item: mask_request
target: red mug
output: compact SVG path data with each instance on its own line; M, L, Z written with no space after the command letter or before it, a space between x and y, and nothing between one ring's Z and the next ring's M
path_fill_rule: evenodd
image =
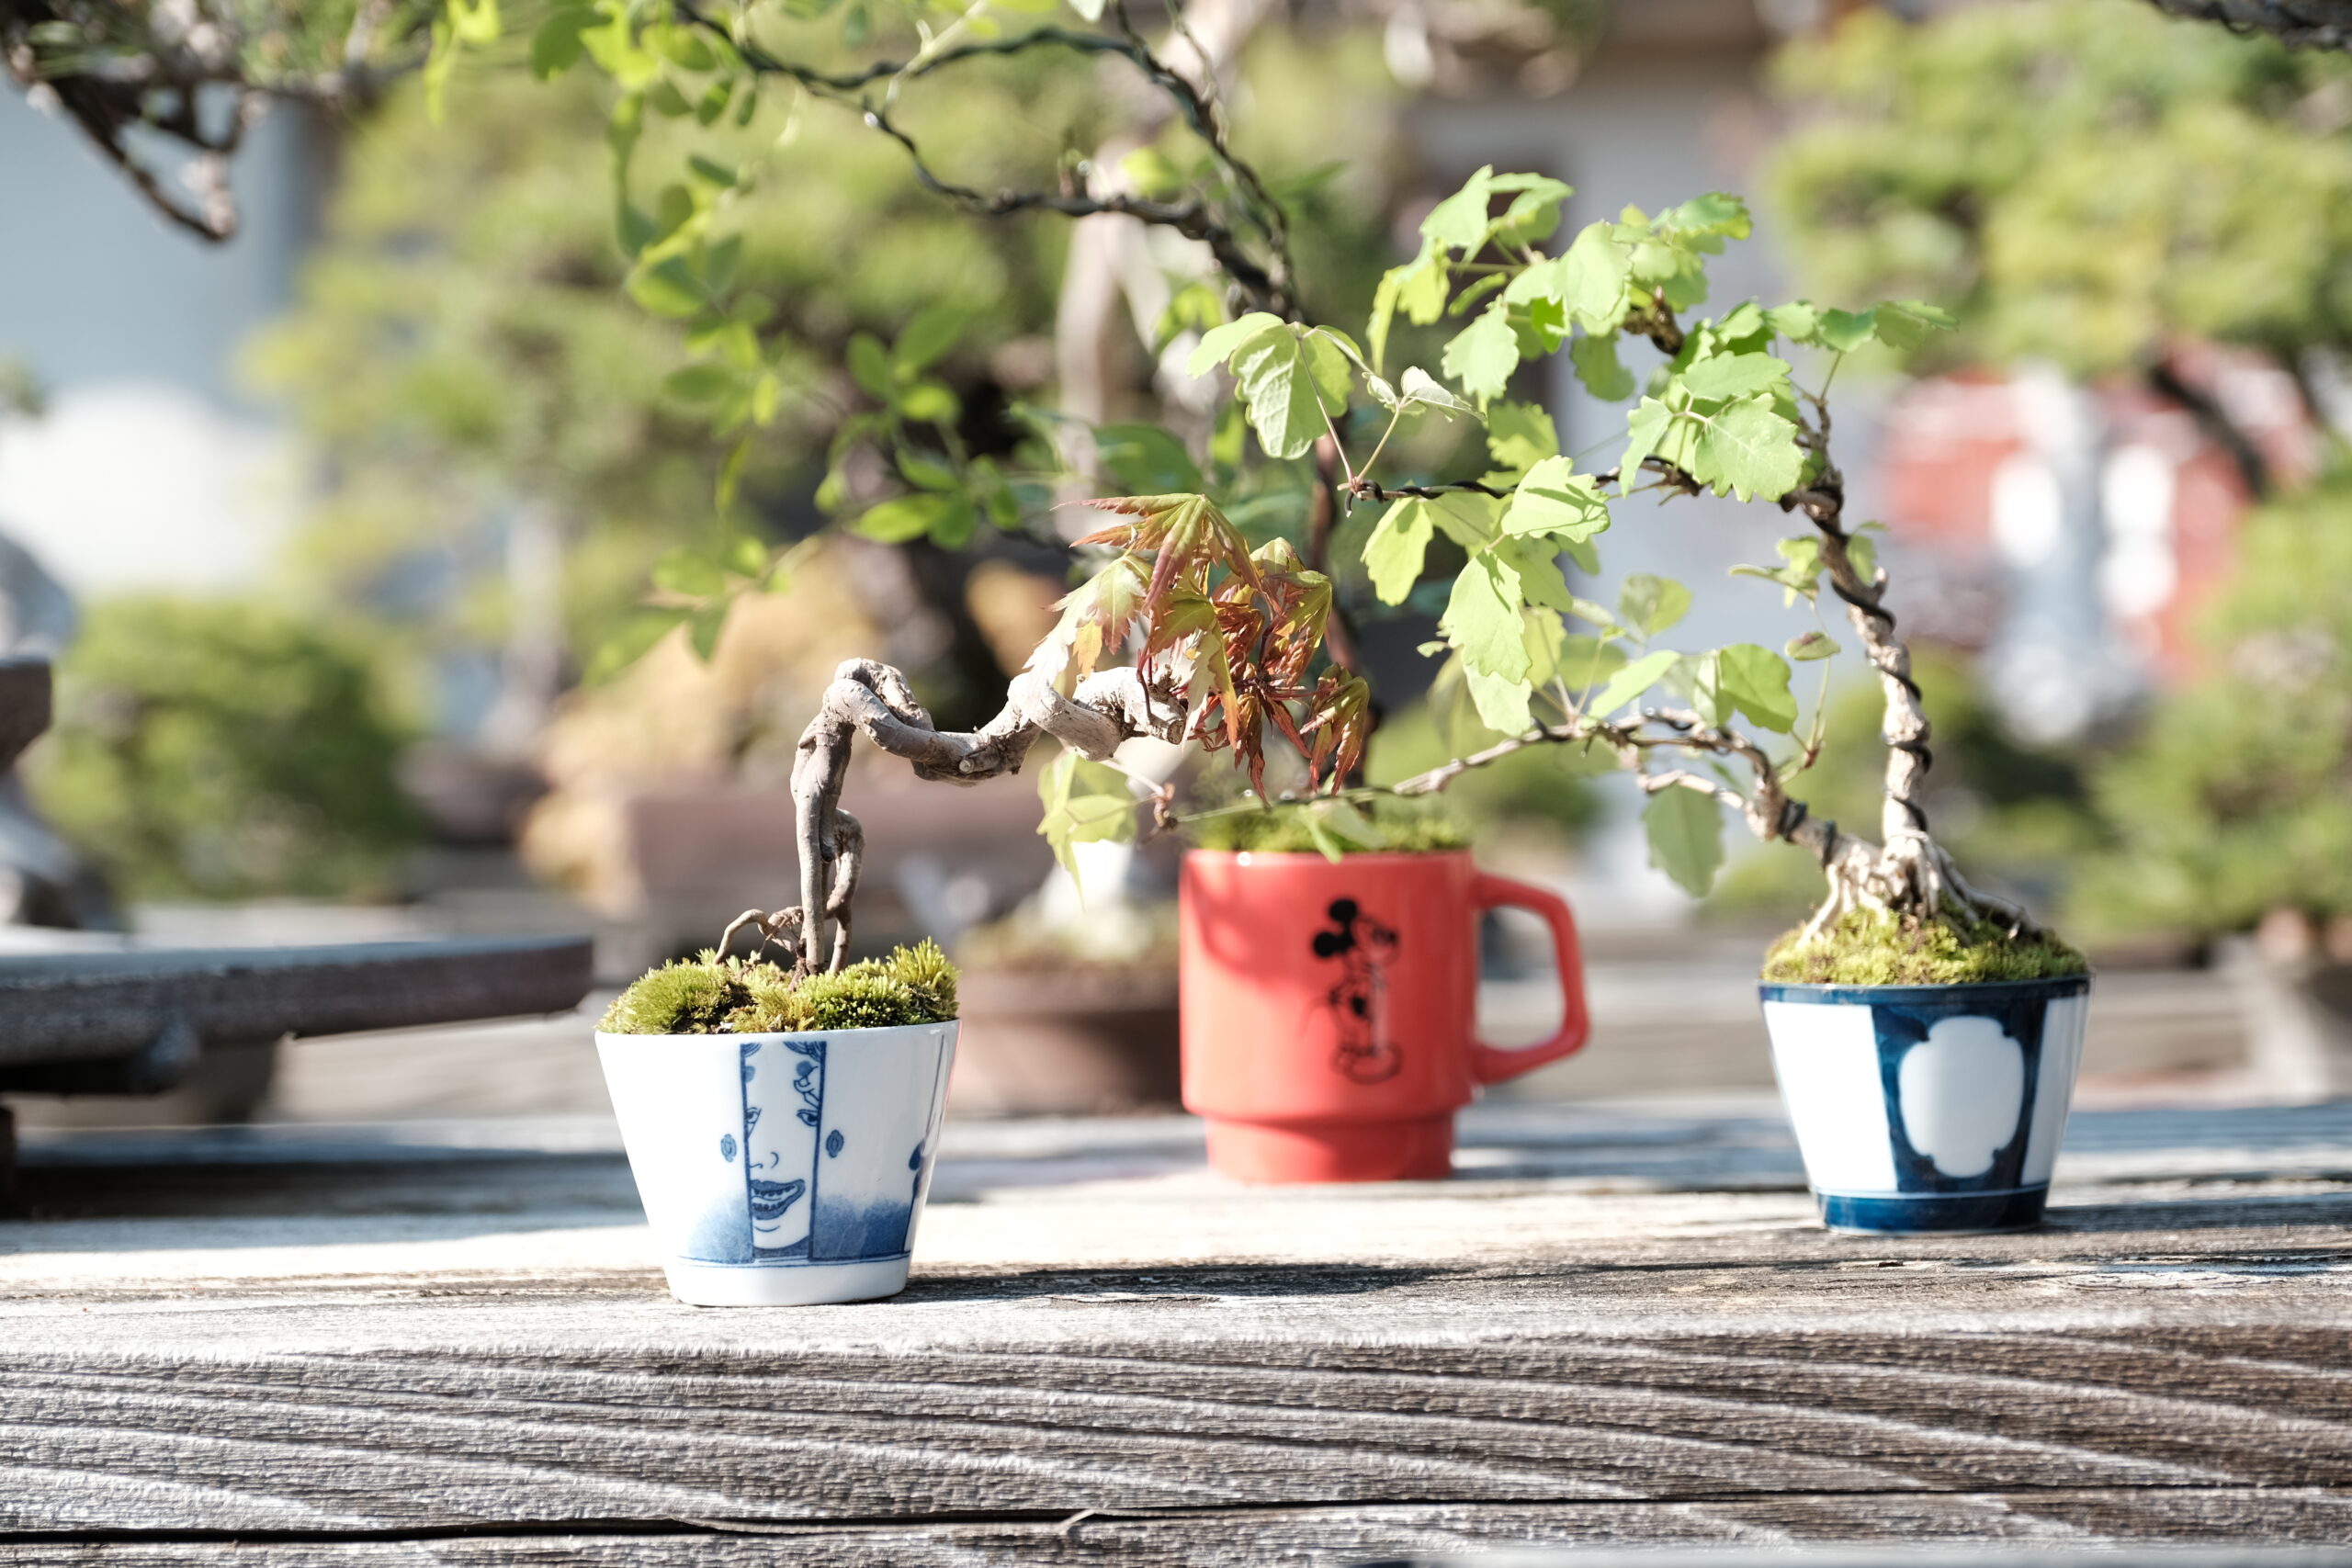
M1544 889L1478 872L1468 852L1350 854L1336 862L1314 853L1191 852L1185 856L1180 887L1182 1100L1208 1122L1209 1161L1221 1173L1252 1182L1311 1182L1439 1179L1450 1174L1455 1110L1473 1100L1477 1087L1513 1077L1581 1049L1589 1032L1576 929L1567 904ZM1478 914L1498 905L1531 909L1551 927L1565 1000L1563 1024L1551 1039L1523 1049L1503 1050L1475 1039Z

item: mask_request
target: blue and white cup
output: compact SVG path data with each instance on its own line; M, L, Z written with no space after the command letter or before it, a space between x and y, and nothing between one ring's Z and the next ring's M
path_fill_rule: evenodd
M597 1035L598 1051L637 1187L674 1295L695 1305L785 1305L848 1302L891 1295L905 1288L915 1230L931 1179L957 1029L949 1022L806 1034Z
M2030 1228L2041 1222L2078 1069L2087 1004L2088 976L2031 981L1913 987L1847 987L1764 984L1760 988L1776 1076L1826 1226L1835 1230L1877 1234L1997 1232Z

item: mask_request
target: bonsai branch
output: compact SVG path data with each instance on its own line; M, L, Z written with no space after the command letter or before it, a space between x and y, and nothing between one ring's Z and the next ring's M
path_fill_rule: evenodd
M1158 55L1120 6L1112 6L1116 35L1043 26L1009 38L964 42L904 62L881 62L854 72L830 72L778 56L736 36L725 24L681 0L677 14L729 42L752 72L787 78L810 91L857 109L870 128L890 137L907 152L924 188L981 214L999 217L1040 209L1074 217L1114 213L1172 230L1204 244L1251 307L1290 318L1296 314L1287 217L1252 164L1233 151L1206 82L1195 82ZM916 141L889 118L890 94L876 103L866 89L922 78L976 59L1012 56L1044 47L1126 60L1148 84L1166 96L1233 186L1245 224L1260 234L1271 256L1265 263L1252 256L1239 231L1197 197L1181 203L1151 201L1124 194L1096 195L1076 185L1056 191L1005 190L990 195L944 178L933 170Z
M784 950L799 971L845 966L852 935L851 911L862 861L863 829L841 804L854 742L860 734L880 750L910 762L921 779L969 785L1018 770L1035 741L1048 734L1090 761L1107 761L1123 742L1138 737L1181 739L1186 722L1185 705L1175 686L1126 666L1089 675L1066 696L1043 673L1027 670L1012 681L1003 709L985 726L969 732L940 731L916 701L901 671L876 661L856 659L842 664L799 741L791 778L800 871L800 905L771 914L748 910L729 926L721 948L747 925Z

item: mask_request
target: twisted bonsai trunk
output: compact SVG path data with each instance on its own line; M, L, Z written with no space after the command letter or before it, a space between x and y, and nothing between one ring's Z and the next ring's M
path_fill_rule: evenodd
M799 741L791 777L800 873L800 904L771 913L749 909L728 927L720 951L747 925L786 952L797 971L841 970L847 963L852 930L851 908L861 868L864 835L856 818L840 806L854 742L859 733L888 754L910 761L922 779L967 785L1019 770L1035 741L1047 734L1091 761L1105 761L1127 739L1148 737L1173 742L1183 735L1186 715L1181 691L1126 666L1086 676L1067 697L1041 674L1026 670L1011 682L1003 709L978 730L941 731L914 697L901 671L870 660L852 660L842 664Z

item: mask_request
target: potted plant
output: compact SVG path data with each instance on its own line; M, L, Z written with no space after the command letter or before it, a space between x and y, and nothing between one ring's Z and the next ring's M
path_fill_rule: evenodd
M730 926L717 949L656 968L624 990L600 1021L596 1043L630 1164L673 1294L691 1305L775 1305L847 1302L894 1294L905 1286L913 1235L929 1184L956 1042L956 973L930 942L826 973L788 967L798 955L788 931L762 929L761 950L778 945L785 963L723 953L745 920Z
M1310 791L1366 799L1354 779L1373 716L1350 626L1359 580L1392 606L1433 575L1447 673L1497 739L1395 786L1412 796L1530 747L1562 746L1612 759L1637 777L1655 860L1694 892L1713 881L1725 807L1757 835L1812 855L1828 884L1820 911L1770 955L1764 978L1778 1063L1827 1219L1863 1228L1969 1228L2029 1224L2038 1216L2076 1056L2085 963L2025 915L1970 884L1931 834L1920 796L1931 735L1868 526L1849 516L1823 389L1845 355L1873 342L1901 349L1951 323L1939 310L1894 300L1857 311L1748 301L1706 315L1708 258L1750 230L1743 203L1720 193L1590 222L1559 243L1566 185L1484 168L1426 215L1418 254L1382 278L1363 340L1306 317L1282 203L1232 141L1215 79L1224 62L1179 28L1152 39L1123 10L982 40L931 40L908 65L876 57L858 74L794 58L792 42L663 4L566 14L543 26L534 53L550 76L587 60L622 87L612 134L631 294L687 323L704 359L673 378L743 454L788 391L758 333L771 302L743 294L732 215L764 171L694 153L679 181L639 206L635 160L696 145L694 127L757 114L769 83L834 99L905 153L928 190L990 218L1042 209L1173 231L1162 323L1191 375L1236 394L1190 432L1025 419L1020 449L975 447L954 391L931 374L958 331L952 317L918 314L893 345L861 337L848 355L861 401L834 439L819 502L870 538L962 547L981 525L1027 532L1057 496L1095 494L1111 525L1075 542L1099 552L992 719L967 732L937 728L897 669L865 659L842 663L798 746L792 778L801 902L763 924L793 941L800 970L843 969L864 834L841 800L856 736L934 780L967 784L1017 770L1042 738L1061 748L1041 774L1046 835L1058 849L1170 825L1172 795L1118 769L1119 748L1139 736L1231 752L1261 794L1267 747L1295 750ZM969 62L1071 49L1136 73L1169 112L1170 155L1068 162L1035 190L956 185L904 120L901 95L933 89ZM1754 574L1813 620L1782 648L1664 646L1691 599L1670 580L1629 576L1609 606L1586 596L1601 571L1598 543L1633 492L1757 502L1798 524ZM1805 723L1792 668L1838 652L1820 607L1838 602L1884 694L1885 805L1876 842L1810 814L1790 786L1818 753L1820 703ZM696 563L673 561L628 649L678 625L707 647L732 601L772 583L791 559L726 530ZM1632 404L1616 463L1580 473L1544 411L1507 398L1521 363L1563 352L1598 399ZM487 7L440 38L436 64L498 34ZM1341 511L1380 509L1359 548L1336 555ZM1437 421L1474 423L1486 452L1416 435ZM650 154L649 107L678 128ZM1621 353L1629 342L1653 365L1639 382ZM1283 1049L1284 1021L1263 1019L1265 1050Z

